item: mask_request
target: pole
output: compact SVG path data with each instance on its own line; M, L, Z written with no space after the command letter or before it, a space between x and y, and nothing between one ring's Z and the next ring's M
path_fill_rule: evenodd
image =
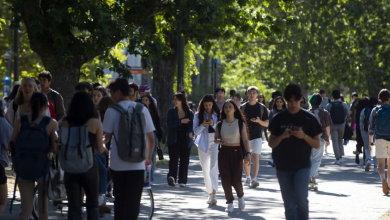
M7 76L10 77L11 75L11 68L10 63L11 65L10 59L11 58L7 59Z
M19 32L17 27L14 27L14 60L14 82L19 81Z
M180 32L178 29L177 42L177 53L178 57L177 70L177 89L180 90L184 90L184 37L180 35L182 34Z

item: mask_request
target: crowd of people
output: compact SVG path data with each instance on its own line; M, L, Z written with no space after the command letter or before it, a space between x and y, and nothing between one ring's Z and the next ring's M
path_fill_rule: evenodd
M386 179L385 166L390 154L390 91L382 88L377 98L352 94L353 99L350 107L346 104L340 91L336 89L332 91L332 100L326 96L326 92L322 89L308 97L303 96L301 89L297 84L289 84L282 93L274 90L268 103L257 87L249 86L244 98L234 90L230 90L230 98L225 101L226 93L225 88L217 88L214 95L204 95L196 110L190 106L184 91L177 92L172 99L172 106L164 116L160 116L157 100L152 96L149 85L140 86L121 78L114 79L106 87L97 83L80 82L75 88L77 92L73 96L67 110L61 95L50 87L52 75L46 71L40 73L37 79L29 77L23 79L20 86L15 85L10 95L0 102L1 151L0 156L0 217L7 204L7 179L4 168L10 165L9 152L16 175L15 189L19 187L22 206L21 220L29 220L33 207L32 201L35 182L38 187L38 205L39 219L48 219L48 197L52 196L48 185L53 183L53 170L64 170L63 180L69 207L68 219L81 219L83 215L92 220L99 219L99 212L112 212L111 208L106 205L106 197L114 197L114 220L138 219L146 168L150 167L149 179L153 186L157 152L166 136L169 156L169 169L166 177L168 186L187 187L191 147L197 146L207 195L206 204L216 205L220 178L226 201L226 212L234 212L232 186L236 192L239 210L245 210L244 187L257 188L260 184L258 176L263 145L266 140L272 149L272 159L267 163L276 169L285 209L286 220L309 219L308 184L316 185L322 156L327 153L327 147L332 144L335 157L335 165L343 166L344 148L356 130L356 163L360 163L359 155L363 153L363 164L367 172L374 163L374 171L379 173L384 194L389 194L390 179ZM166 118L167 132L163 132L160 117ZM111 179L114 185L107 186Z

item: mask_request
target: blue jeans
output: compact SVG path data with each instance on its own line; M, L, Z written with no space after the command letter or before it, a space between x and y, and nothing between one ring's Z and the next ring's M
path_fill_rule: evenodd
M321 138L320 139L320 148L317 149L313 148L312 147L311 158L311 162L310 175L313 176L319 176L318 171L321 164L323 152L324 152L325 140Z
M151 177L151 182L154 182L154 172L156 164L157 147L158 141L155 131L154 134L155 144L154 149L152 155L152 163L151 172L150 179Z
M105 166L105 164L106 160L104 156L98 153L95 153L95 157L97 162L99 173L99 183L98 192L102 194L105 194L107 189L107 170Z
M277 170L277 175L284 203L285 209L285 215L287 220L309 220L308 190L310 168L304 168L296 171L283 171Z

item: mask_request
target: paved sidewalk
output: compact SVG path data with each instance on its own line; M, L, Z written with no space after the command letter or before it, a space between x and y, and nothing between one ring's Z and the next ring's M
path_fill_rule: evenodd
M266 164L271 155L271 149L265 145L260 163L261 168L259 173L260 187L255 189L244 188L246 203L246 210L241 212L237 209L237 199L234 203L236 211L230 214L224 212L225 206L225 200L221 185L219 189L217 206L207 206L206 201L207 195L204 191L203 176L199 162L198 157L192 155L190 165L188 186L183 188L178 187L169 187L166 182L167 165L157 167L156 179L153 191L155 202L155 213L153 219L249 219L253 220L268 219L284 219L284 209L279 186L275 174L275 169ZM344 160L346 165L342 167L333 165L334 161L332 146L328 147L329 154L324 156L320 169L320 175L317 179L319 186L319 192L309 191L310 219L333 219L376 220L390 209L390 197L383 195L378 174L373 172L373 165L370 172L365 172L363 166L355 164L355 157L352 153L355 148L356 142L350 141L349 145L345 147L346 156ZM8 209L2 219L18 220L19 205L15 205L12 217L8 214ZM50 219L65 219L52 210ZM113 215L106 215L105 220L113 219Z

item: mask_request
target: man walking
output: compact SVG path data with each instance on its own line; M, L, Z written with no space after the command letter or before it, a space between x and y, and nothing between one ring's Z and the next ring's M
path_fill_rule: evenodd
M253 163L252 170L252 177L250 174L250 164L245 163L244 168L247 178L247 179L244 185L254 187L254 188L259 186L259 183L257 177L259 169L259 159L261 154L262 146L262 127L268 127L268 112L265 106L257 101L257 97L259 93L258 88L254 86L250 86L247 90L248 102L244 103L241 107L243 113L244 113L248 123L250 141L252 153L252 159Z
M321 95L322 99L322 101L320 107L321 108L325 109L327 104L330 103L330 99L326 97L326 91L324 89L320 89L319 94Z
M341 101L340 96L340 90L335 89L332 94L334 101L327 104L326 109L330 114L332 119L332 124L330 128L330 131L332 143L336 160L335 165L343 165L342 156L344 156L344 152L343 139L345 129L346 117L348 121L350 113L348 105L344 102Z
M63 98L58 92L50 88L50 85L52 80L52 76L50 72L48 71L44 71L40 73L39 72L38 78L41 85L41 91L46 94L48 99L53 103L56 119L58 121L62 119L65 115L65 110Z
M310 160L312 148L318 149L320 146L320 135L322 131L321 127L317 119L309 112L301 109L300 104L302 97L301 88L297 85L291 84L284 90L284 97L288 103L288 107L287 111L280 112L273 118L269 128L271 135L269 139L269 145L272 149L272 154L276 165L277 175L284 203L285 211L286 220L305 220L309 219L308 195L308 189L310 169Z
M223 105L225 102L224 98L225 96L225 89L222 87L218 87L220 88L216 88L215 92L216 98L216 103L220 110L222 110Z

